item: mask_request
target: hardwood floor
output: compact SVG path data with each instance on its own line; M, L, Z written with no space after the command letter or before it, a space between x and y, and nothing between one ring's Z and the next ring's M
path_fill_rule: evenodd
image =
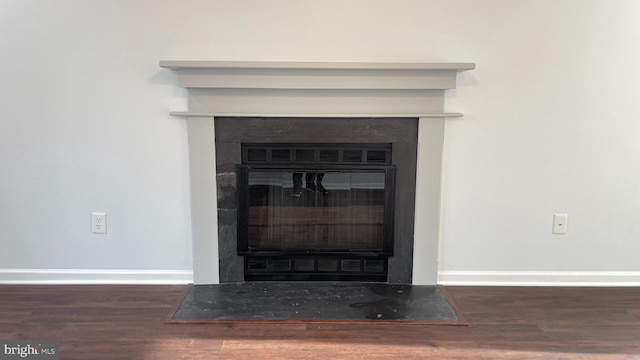
M276 324L192 325L163 323L184 293L186 286L5 286L0 286L0 340L52 340L60 343L60 359L455 359L640 359L640 288L450 287L445 288L468 322L468 327L455 326L322 324Z

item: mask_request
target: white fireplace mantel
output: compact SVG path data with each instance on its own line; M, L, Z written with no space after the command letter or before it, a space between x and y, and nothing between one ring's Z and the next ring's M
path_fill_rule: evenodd
M188 110L171 112L172 116L185 117L188 123L190 163L192 218L192 233L194 264L194 281L197 285L219 282L215 140L214 117L315 117L418 118L418 153L414 242L413 284L435 284L437 280L437 260L439 236L440 184L445 118L460 117L460 113L444 111L444 91L455 88L458 72L475 69L474 63L356 63L324 62L244 62L212 61L160 61L160 66L177 72L179 86L188 89Z
M456 88L457 72L475 69L474 63L315 63L293 62L230 62L208 61L161 61L159 66L179 72L179 87L188 88L196 97L204 91L220 100L210 104L190 103L189 111L177 111L170 113L175 116L192 117L229 116L267 116L272 115L342 117L346 116L407 117L461 117L461 113L444 113L441 99L444 90ZM286 107L277 106L279 101ZM291 96L297 100L291 103Z

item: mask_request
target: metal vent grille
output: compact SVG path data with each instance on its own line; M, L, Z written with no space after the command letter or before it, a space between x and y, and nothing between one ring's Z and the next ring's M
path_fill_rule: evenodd
M320 144L306 143L302 144L288 143L275 144L255 143L242 144L242 164L294 164L307 165L311 164L328 165L391 165L391 144L387 143L345 144Z

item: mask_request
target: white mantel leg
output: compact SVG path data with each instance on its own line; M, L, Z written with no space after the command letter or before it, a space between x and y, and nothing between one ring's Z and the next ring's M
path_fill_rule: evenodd
M219 284L218 226L216 174L215 135L214 122L212 118L205 118L192 117L187 118L190 159L191 212L192 224L193 264L194 284Z
M444 141L445 118L419 118L418 131L418 148L416 182L416 197L414 239L413 285L433 285L437 284L440 211L441 177L442 165L442 149Z

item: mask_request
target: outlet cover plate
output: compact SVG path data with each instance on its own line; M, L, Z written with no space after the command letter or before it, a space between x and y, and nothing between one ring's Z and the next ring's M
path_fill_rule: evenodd
M567 232L568 214L564 213L560 214L561 213L557 214L554 214L553 219L553 226L552 233L555 234L566 234Z
M106 234L107 232L107 228L106 213L92 213L91 215L92 233Z

